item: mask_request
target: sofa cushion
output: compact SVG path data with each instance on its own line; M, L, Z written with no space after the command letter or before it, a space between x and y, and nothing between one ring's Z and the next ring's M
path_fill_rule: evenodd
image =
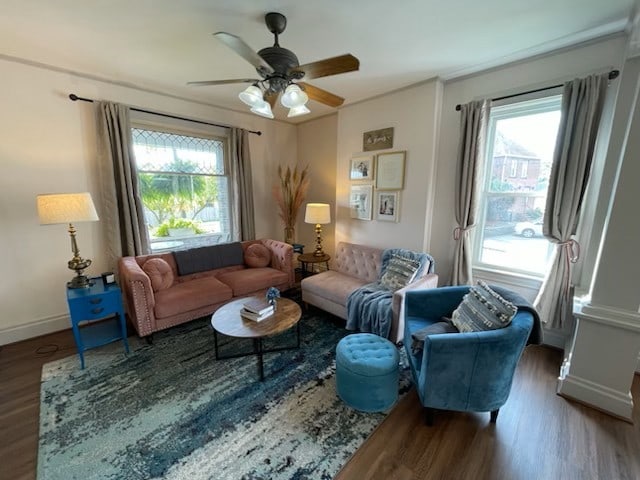
M264 267L262 268L249 268L230 272L222 274L217 277L220 281L229 286L233 292L233 296L241 296L274 286L288 283L288 277L287 273L272 268Z
M173 272L169 264L164 260L160 258L151 258L144 263L142 267L143 271L149 276L152 288L154 292L166 289L172 286L174 282L174 277Z
M216 269L233 265L240 265L244 264L243 251L240 241L231 243L215 245L211 246L195 248L187 250L173 252L176 262L179 275L184 275Z
M266 267L270 265L271 259L271 252L265 245L255 243L248 246L244 253L244 261L247 266L254 268Z
M178 283L167 289L158 291L155 296L156 303L154 310L156 318L163 318L197 309L208 305L212 305L232 299L232 289L214 277L206 277L192 280L188 282Z
M462 302L452 314L452 323L458 328L460 332L472 332L497 329L507 327L517 312L517 307L512 303L506 300L493 290L484 281L479 281L477 286L472 286L464 297Z
M313 296L321 297L340 305L346 306L347 302L347 297L355 290L367 283L365 280L347 275L331 270L329 270L303 279L301 285L303 290L313 292Z

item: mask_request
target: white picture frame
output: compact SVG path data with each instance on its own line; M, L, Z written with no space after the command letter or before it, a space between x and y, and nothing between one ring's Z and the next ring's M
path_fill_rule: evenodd
M376 188L379 190L400 190L404 188L404 175L406 151L397 151L395 152L381 153L377 155L376 164L377 175L376 178Z
M351 218L363 220L372 220L372 201L373 189L372 185L360 185L356 184L351 186L350 193L350 214Z
M376 191L376 212L375 219L379 221L398 222L399 220L400 206L400 191Z
M356 155L351 158L349 177L350 181L367 181L369 182L373 181L374 177L375 160L373 155Z

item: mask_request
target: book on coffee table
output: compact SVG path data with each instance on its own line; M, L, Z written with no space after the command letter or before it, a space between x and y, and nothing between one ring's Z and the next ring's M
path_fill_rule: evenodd
M267 300L258 298L251 298L246 301L243 305L244 310L258 315L262 314L266 312L273 312L273 305L269 304Z
M258 322L270 317L274 314L274 310L273 306L268 306L271 307L263 312L264 313L259 314L249 311L244 308L240 310L240 315L244 318L254 321Z

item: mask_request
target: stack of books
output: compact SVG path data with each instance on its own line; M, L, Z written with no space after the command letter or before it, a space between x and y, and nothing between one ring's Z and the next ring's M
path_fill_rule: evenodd
M274 311L274 307L265 300L253 298L244 303L243 307L240 312L242 317L251 320L259 322L273 315Z

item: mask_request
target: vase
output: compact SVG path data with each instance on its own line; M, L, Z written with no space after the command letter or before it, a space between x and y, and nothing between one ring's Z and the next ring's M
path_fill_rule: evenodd
M285 243L292 244L294 243L295 238L295 228L293 227L285 227L284 232Z

